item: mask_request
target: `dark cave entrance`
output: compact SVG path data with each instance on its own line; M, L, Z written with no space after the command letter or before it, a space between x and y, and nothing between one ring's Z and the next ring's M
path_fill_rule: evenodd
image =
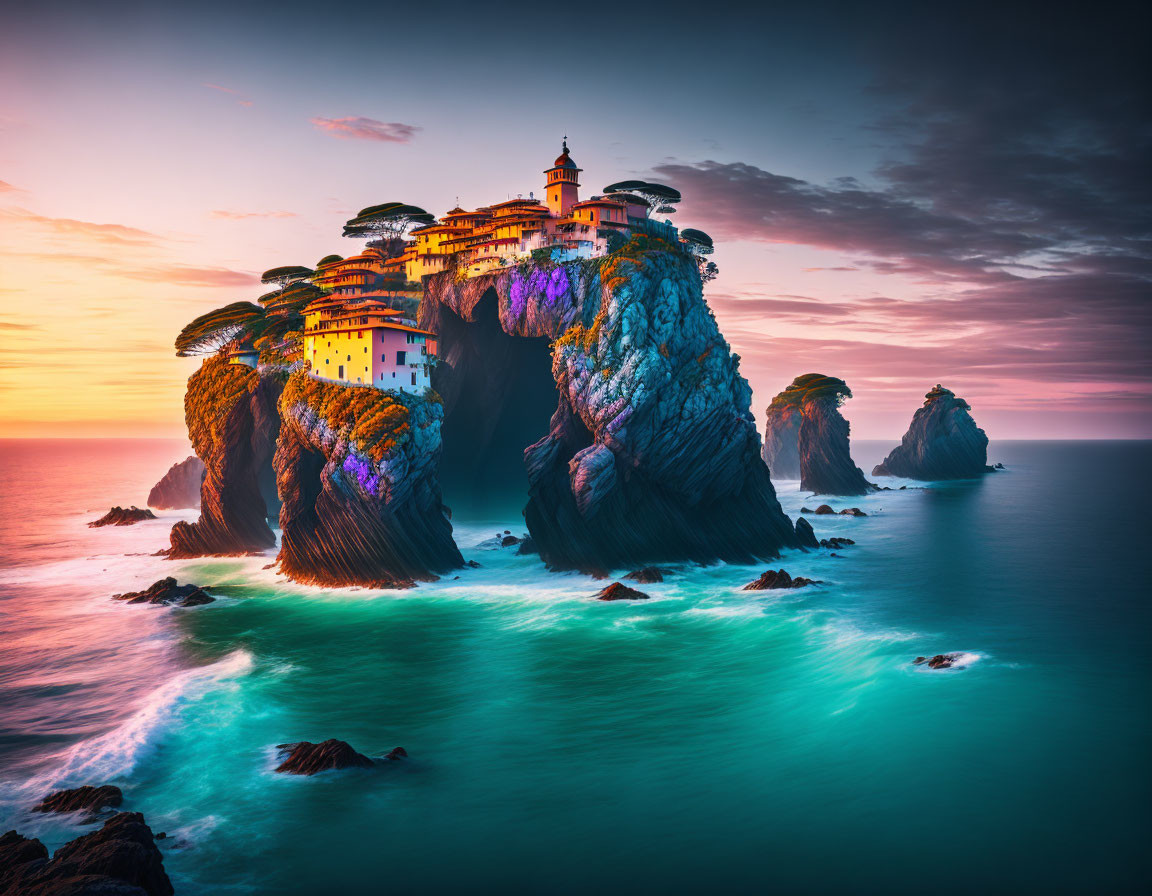
M496 291L489 288L474 310L475 321L465 321L445 306L440 309L439 336L440 363L433 371L433 386L444 398L443 447L440 474L444 501L452 510L455 518L470 520L507 520L518 525L527 500L528 484L523 450L546 435L559 400L551 373L551 354L548 338L513 337L504 332L498 320Z

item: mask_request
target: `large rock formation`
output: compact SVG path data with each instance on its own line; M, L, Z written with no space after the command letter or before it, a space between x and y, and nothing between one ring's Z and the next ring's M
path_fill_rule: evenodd
M200 459L194 455L173 465L155 486L150 491L147 502L148 506L158 509L172 509L199 508L201 501L201 489L207 470Z
M799 448L799 434L802 417L799 405L792 400L787 390L774 398L767 410L767 418L762 455L773 479L797 480L801 478L801 472Z
M428 278L420 313L422 326L439 333L442 359L432 381L445 399L446 482L457 475L456 465L471 462L450 444L457 434L455 422L491 414L495 421L490 429L471 424L460 433L466 451L517 450L499 421L508 416L543 428L544 402L555 402L548 432L524 450L529 499L524 516L535 545L550 567L584 569L632 568L668 561L747 561L774 556L780 547L797 545L797 535L779 505L762 460L750 406L751 391L703 298L696 261L678 246L654 237L638 236L614 254L584 262L532 263L460 281L451 271ZM551 340L551 384L541 349ZM539 347L516 354L510 341ZM515 414L507 414L506 401L514 402ZM450 490L449 503L460 503Z
M327 585L407 586L414 580L436 579L436 573L463 565L441 497L437 474L441 448L440 426L443 413L438 395L418 397L402 392L386 392L367 386L342 386L297 373L290 378L280 399L282 427L274 464L283 505L280 518L282 537L278 560L281 571L299 582Z
M866 494L876 488L864 478L863 472L851 461L849 445L849 423L841 414L839 409L844 400L851 397L851 392L843 380L814 373L798 376L789 387L774 398L768 410L768 423L765 438L765 453L770 449L784 469L790 461L791 440L795 437L801 488L820 494L849 496Z
M924 405L915 412L910 426L901 443L873 471L873 476L897 476L926 481L975 478L992 469L987 465L988 437L971 416L969 404L939 384L925 395Z
M230 364L223 358L211 357L189 379L185 400L185 414L191 443L207 469L201 492L201 515L195 523L178 522L171 531L169 556L179 558L213 555L237 555L266 550L276 543L268 521L279 511L271 462L279 429L277 402L283 386L277 375L264 375L247 366Z
M113 816L99 829L78 838L59 848L50 860L46 848L39 840L26 838L12 830L0 838L0 896L150 896L172 896L173 888L163 866L162 855L154 842L154 835L139 813L122 812Z

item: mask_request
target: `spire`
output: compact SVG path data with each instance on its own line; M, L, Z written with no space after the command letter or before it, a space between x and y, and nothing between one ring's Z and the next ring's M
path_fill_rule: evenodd
M567 146L566 137L566 133L563 138L562 145L562 154L567 154L569 151Z

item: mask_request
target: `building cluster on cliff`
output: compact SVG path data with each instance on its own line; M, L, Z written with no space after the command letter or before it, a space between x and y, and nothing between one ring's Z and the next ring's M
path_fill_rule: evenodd
M418 392L428 388L437 348L435 334L419 328L413 318L427 276L442 274L465 279L529 261L560 263L606 256L637 233L687 245L700 260L705 281L716 268L701 259L712 251L711 239L697 230L678 231L671 223L654 220L652 214L672 212L681 195L671 187L639 181L625 181L605 187L603 194L580 200L580 169L571 158L565 138L562 151L545 173L544 198L517 198L469 211L457 206L438 219L417 207L395 202L366 208L346 224L344 236L367 239L365 249L352 257L327 256L314 268L281 268L268 272L264 282L277 282L280 288L259 300L269 318L294 317L294 327L248 327L248 337L235 339L228 350L231 362L257 366L271 344L286 362L302 365L320 380Z

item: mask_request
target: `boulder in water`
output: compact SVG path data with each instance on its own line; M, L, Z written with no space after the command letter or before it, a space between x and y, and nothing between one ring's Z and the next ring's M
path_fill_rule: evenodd
M970 413L970 405L939 384L926 394L923 406L916 410L909 428L901 442L873 471L873 476L896 476L927 481L975 478L993 469L987 465L988 436L976 424Z
M846 546L855 544L854 540L843 537L833 537L825 539L821 539L819 543L820 547L832 549L841 549Z
M648 566L633 571L625 575L625 578L632 580L640 584L644 584L659 583L664 581L664 570L658 567Z
M628 600L643 600L650 599L648 595L644 593L626 586L619 582L615 582L600 591L596 596L597 600L605 601Z
M113 599L131 603L146 603L185 607L199 606L212 602L216 599L206 593L201 587L191 584L179 585L174 577L166 577L145 590L113 595Z
M183 461L174 464L151 490L147 502L148 506L159 509L168 509L199 508L201 501L201 487L206 474L206 469L202 461L196 456L192 455Z
M742 590L754 591L759 590L771 590L797 588L818 584L822 584L822 582L803 577L792 577L786 570L769 570L763 572L758 579L744 586Z
M104 527L109 525L122 526L131 525L144 520L156 519L156 515L146 508L142 509L135 506L124 508L115 505L109 512L99 519L88 524L90 528Z
M13 830L0 837L0 896L148 896L173 896L173 887L163 867L163 856L155 844L153 833L139 813L121 812L110 817L100 829L80 837L59 848L50 860L46 847L38 840L25 838Z
M954 652L952 653L936 655L930 658L919 656L913 662L914 665L921 665L926 664L928 668L935 669L946 669L954 667L957 661L963 657L963 653Z
M77 788L57 791L45 797L32 810L36 812L49 813L61 813L84 812L86 817L93 817L103 809L119 807L123 798L121 790L114 785L104 785L98 786L84 785Z
M282 761L275 771L281 773L310 776L330 769L340 769L356 767L363 768L372 767L374 763L371 759L355 751L348 743L335 739L330 739L320 743L301 742L276 745Z

